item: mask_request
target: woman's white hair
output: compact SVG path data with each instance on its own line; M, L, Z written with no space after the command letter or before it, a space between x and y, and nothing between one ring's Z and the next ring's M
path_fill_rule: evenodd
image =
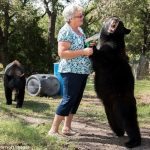
M64 8L63 13L64 20L67 22L71 21L69 20L72 19L74 17L75 13L75 12L79 11L83 11L83 8L80 6L76 4L71 4L69 5L68 5Z

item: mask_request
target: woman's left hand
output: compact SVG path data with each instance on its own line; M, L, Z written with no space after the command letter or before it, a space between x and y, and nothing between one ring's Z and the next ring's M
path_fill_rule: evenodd
M89 48L90 47L92 47L97 45L98 44L94 41L90 42Z

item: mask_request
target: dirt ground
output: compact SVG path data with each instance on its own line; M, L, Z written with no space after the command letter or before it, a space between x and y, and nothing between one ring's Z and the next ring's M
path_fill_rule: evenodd
M124 145L125 142L128 141L128 138L125 134L125 137L118 138L111 130L108 124L101 124L93 122L86 121L80 120L80 118L73 120L72 126L75 131L77 131L77 134L73 136L65 136L64 138L70 141L71 142L75 143L76 150L127 150ZM142 137L142 145L139 147L131 149L133 150L150 150L150 129L149 127L147 128L140 128ZM35 118L19 115L16 116L20 118L21 118L30 123L35 125L40 124L50 123L50 120L44 119Z
M77 150L125 150L128 149L124 147L124 143L128 140L127 136L120 138L114 135L107 124L97 124L90 122L79 122L74 121L73 124L74 129L80 133L79 135L74 136L70 137L70 140L75 142L77 145ZM141 128L142 140L142 144L140 147L132 149L135 150L150 150L150 128Z
M124 144L127 140L128 142L128 138L125 134L125 137L118 138L112 131L109 127L108 123L97 123L86 120L81 120L83 119L79 118L76 117L73 122L72 125L73 129L78 132L77 133L77 134L73 136L65 137L69 142L71 142L75 143L76 150L125 150L128 148L125 148ZM142 138L142 145L139 147L132 149L135 150L150 150L150 125L148 124L144 126L146 127L140 127ZM21 116L16 116L23 119L29 123L34 124L41 124L50 123L51 120L28 117L27 117L20 115ZM145 102L149 104L149 100L145 98ZM99 100L95 100L95 103L100 103L100 101ZM144 99L141 97L140 97L140 98Z
M127 150L127 149L124 145L124 143L128 141L128 138L126 134L124 137L119 138L113 133L108 124L108 123L105 124L92 122L85 120L87 121L80 120L80 118L79 118L75 120L72 125L75 130L80 133L75 136L70 137L70 141L73 141L77 146L77 150ZM148 124L147 124L143 126L145 127L140 127L141 134L142 138L142 144L140 147L134 148L132 149L135 150L150 150L150 125ZM138 102L146 103L150 103L150 95L146 95L145 97L144 95L138 97ZM96 100L93 96L94 100L97 104L101 102L97 99Z
M72 142L74 143L76 148L75 150L127 150L124 145L125 142L128 141L128 138L125 134L125 137L118 138L114 133L112 133L111 129L110 129L108 124L100 124L93 122L80 120L80 118L76 119L73 121L72 126L75 131L77 131L77 134L73 136L63 137L66 139L70 142ZM142 137L142 145L139 147L132 149L133 150L150 150L150 129L149 127L147 128L140 128ZM44 119L35 118L29 117L23 117L22 115L18 116L16 116L23 119L32 124L41 124L50 123L50 120Z

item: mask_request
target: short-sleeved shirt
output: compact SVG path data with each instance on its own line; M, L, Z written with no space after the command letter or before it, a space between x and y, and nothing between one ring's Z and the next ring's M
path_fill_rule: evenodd
M80 56L75 58L69 59L60 59L59 67L58 72L63 73L69 73L86 74L90 74L92 70L92 65L90 60L89 57L85 56ZM84 45L85 37L86 39L84 32L83 34L83 30L79 27L79 29L82 34L83 35L79 35L75 32L73 30L69 24L67 22L60 30L58 36L58 42L61 41L66 41L71 43L70 50L75 51L80 49L80 50L84 49Z

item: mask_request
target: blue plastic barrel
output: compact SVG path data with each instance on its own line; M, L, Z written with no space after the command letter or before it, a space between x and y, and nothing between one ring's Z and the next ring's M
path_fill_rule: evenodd
M60 83L60 91L57 93L61 96L63 96L63 80L60 73L58 72L59 64L60 63L54 63L54 75L56 76Z

